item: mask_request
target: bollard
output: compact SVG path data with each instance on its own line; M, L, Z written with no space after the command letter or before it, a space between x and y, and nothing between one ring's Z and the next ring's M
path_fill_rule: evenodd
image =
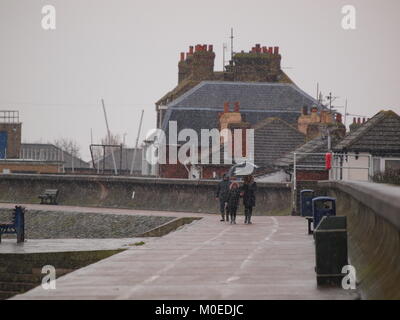
M15 210L15 227L17 235L17 243L20 243L25 241L25 208L24 208L20 206L16 206L14 210Z

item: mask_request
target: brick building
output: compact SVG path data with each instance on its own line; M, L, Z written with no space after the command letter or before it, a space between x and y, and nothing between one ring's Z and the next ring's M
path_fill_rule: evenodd
M5 110L0 112L0 159L15 159L19 158L20 149L21 145L21 129L22 125L19 119L19 111L14 111Z
M70 154L51 144L21 143L21 138L22 124L19 120L19 111L4 110L0 112L0 173L59 173L78 170L84 168L89 168L89 164L82 160Z
M178 67L178 85L156 102L157 122L157 127L162 127L162 123L167 109L165 107L182 95L197 86L203 81L243 82L279 83L284 84L294 84L290 78L281 70L281 56L279 52L279 47L262 47L258 43L248 52L235 53L230 61L229 65L225 66L223 71L214 71L214 66L215 54L213 51L213 45L202 45L190 46L188 52L181 52ZM222 101L218 101L218 105L222 105L224 101L237 101L241 99L233 99L227 96Z
M346 133L345 127L342 123L342 118L340 113L335 115L323 109L318 115L317 110L314 106L309 115L307 109L303 107L303 112L298 121L298 130L306 135L306 143L291 151L275 161L274 165L285 172L288 176L288 182L293 173L294 159L294 154L296 151L296 177L297 181L308 181L329 180L329 171L325 169L325 153L331 151L334 146L339 143Z
M235 53L230 62L222 71L214 71L215 54L212 45L204 45L190 46L188 53L182 53L178 66L178 85L156 102L157 128L162 129L166 136L166 152L168 153L170 122L176 122L178 132L184 129L193 129L200 137L202 129L221 129L228 127L233 130L235 125L255 129L254 150L254 163L267 172L277 171L274 162L303 144L309 139L316 138L327 124L334 124L337 120L318 101L300 89L281 69L281 55L278 47L262 47L258 43L248 52ZM161 177L180 178L204 178L219 177L230 168L226 165L204 165L193 167L179 163L161 165L154 169L146 170ZM240 105L240 110L226 110L226 101ZM185 142L179 141L175 147L179 149ZM152 141L147 141L147 146L151 145Z

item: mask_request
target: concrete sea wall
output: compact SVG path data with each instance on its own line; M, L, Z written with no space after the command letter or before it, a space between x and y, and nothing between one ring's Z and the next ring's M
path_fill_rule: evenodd
M46 265L51 265L55 268L57 278L78 269L91 264L115 254L124 250L98 250L96 251L55 252L39 253L26 253L22 254L12 253L2 253L0 256L0 300L7 299L17 294L20 294L40 285L44 274L42 274L42 267Z
M320 186L326 189L328 195L337 198L337 215L347 215L349 260L356 269L358 286L362 299L400 299L400 187L381 184L356 182L320 182Z
M196 212L203 213L218 213L218 203L215 199L216 186L218 182L210 180L196 181L173 179L166 179L119 177L66 175L5 174L0 176L0 202L23 203L40 203L38 197L44 190L53 188L59 190L59 204L79 206L94 206L151 210ZM288 215L291 211L291 191L290 184L280 183L258 183L258 188L256 196L256 205L254 215ZM242 205L238 214L243 212Z

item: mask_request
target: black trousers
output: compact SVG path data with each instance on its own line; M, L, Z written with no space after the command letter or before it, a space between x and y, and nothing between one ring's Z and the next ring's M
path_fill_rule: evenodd
M245 207L245 223L248 222L250 222L252 214L253 207Z
M228 210L230 217L231 221L235 221L236 220L237 208L238 207L229 207Z
M223 220L224 218L225 220L225 213L226 215L226 219L228 220L229 218L228 213L226 209L226 205L227 201L224 199L219 198L221 199L219 199L220 203L220 212Z

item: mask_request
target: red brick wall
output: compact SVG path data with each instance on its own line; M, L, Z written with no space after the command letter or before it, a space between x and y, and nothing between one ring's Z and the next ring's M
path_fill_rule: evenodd
M203 173L202 178L205 179L214 179L213 173L215 172L217 178L222 178L223 174L227 173L229 170L229 168L221 166L206 166L204 167L203 168Z
M178 163L179 164L163 164L159 166L159 173L161 178L171 178L184 179L188 179L188 173L186 169L182 164ZM222 166L204 166L202 170L202 179L214 179L213 173L216 172L216 178L222 178L223 174L227 173L229 170L229 168ZM190 169L190 167L187 168Z
M21 139L21 123L0 123L0 131L4 131L7 132L7 158L10 159L16 159L20 157Z
M21 173L25 172L30 173L59 173L61 168L61 165L57 164L50 164L40 163L18 162L20 163L5 161L4 160L0 162L0 173L2 173L4 169L5 170L10 170L11 173L18 172L16 173Z
M297 170L296 172L297 174L296 175L297 181L314 181L325 180L329 180L329 171L327 170Z
M178 164L163 164L159 165L159 176L162 178L167 178L188 179L188 172L184 166L180 163L178 161Z

